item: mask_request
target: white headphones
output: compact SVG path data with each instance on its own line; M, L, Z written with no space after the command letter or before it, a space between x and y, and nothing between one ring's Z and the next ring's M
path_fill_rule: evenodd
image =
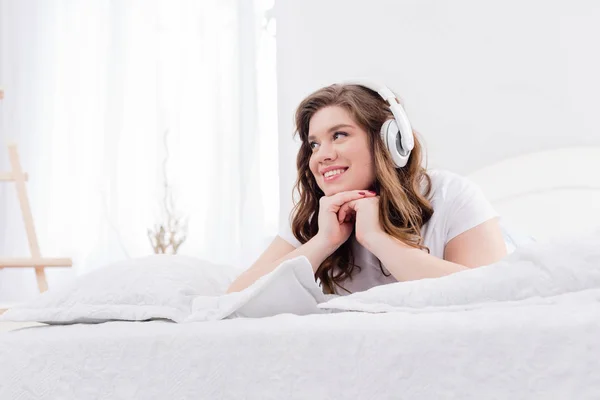
M404 167L407 163L411 152L414 147L414 138L411 125L404 109L398 102L392 91L385 86L362 80L354 80L350 81L345 81L340 84L345 85L359 85L377 92L389 105L394 118L385 121L380 130L380 135L394 162L397 168Z

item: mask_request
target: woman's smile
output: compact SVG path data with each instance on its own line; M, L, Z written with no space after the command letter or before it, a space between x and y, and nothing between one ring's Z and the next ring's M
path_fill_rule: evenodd
M342 178L342 177L348 169L348 167L335 167L335 169L327 168L323 174L324 182L328 183L334 181L336 181Z

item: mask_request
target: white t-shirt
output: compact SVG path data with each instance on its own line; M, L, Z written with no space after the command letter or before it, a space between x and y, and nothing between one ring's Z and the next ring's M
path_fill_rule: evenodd
M422 226L423 245L429 248L430 254L443 259L445 246L450 240L464 232L486 221L499 216L477 185L466 178L451 172L442 170L427 170L431 180L431 190L429 199L434 212L430 220ZM378 285L397 282L383 265L383 274L378 259L361 245L351 235L352 246L355 264L361 266L362 270L355 269L351 278L341 283L343 287L352 292L363 291ZM279 236L294 246L298 247L302 244L294 237L289 223L285 223L279 231ZM338 288L338 294L348 294L348 292Z

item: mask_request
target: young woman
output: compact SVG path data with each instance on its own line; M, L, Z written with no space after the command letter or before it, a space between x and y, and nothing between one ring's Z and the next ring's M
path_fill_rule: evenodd
M364 82L333 85L320 89L303 100L296 111L296 128L302 142L297 158L298 177L295 188L300 196L292 213L291 226L286 226L254 264L233 282L227 292L240 291L274 269L283 261L303 255L309 260L324 292L328 294L346 294L393 282L439 277L463 270L496 262L506 255L506 248L494 209L475 185L465 178L447 171L427 171L423 166L421 145L395 95L385 87Z

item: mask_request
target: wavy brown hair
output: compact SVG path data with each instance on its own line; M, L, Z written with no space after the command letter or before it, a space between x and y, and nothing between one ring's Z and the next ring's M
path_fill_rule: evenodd
M375 169L375 183L370 189L380 195L379 208L379 217L383 230L388 234L413 247L428 250L422 243L421 228L432 216L433 210L427 198L431 188L431 180L422 164L422 146L415 134L415 144L407 165L401 168L396 168L380 136L380 128L386 120L393 117L388 104L375 92L360 85L343 85L335 84L316 91L303 100L298 107L295 114L296 132L302 142L297 157L297 180L294 187L298 199L291 213L293 234L301 243L305 243L318 233L318 225L319 199L325 194L318 186L309 166L312 151L308 139L310 120L315 113L324 107L339 106L347 110L357 124L367 132ZM356 268L360 271L361 267L355 264L350 240L347 240L319 266L315 273L315 278L320 280L324 292L330 294L336 293L336 285L348 292L340 283L352 277ZM380 269L385 273L380 262ZM334 272L336 265L339 269Z

